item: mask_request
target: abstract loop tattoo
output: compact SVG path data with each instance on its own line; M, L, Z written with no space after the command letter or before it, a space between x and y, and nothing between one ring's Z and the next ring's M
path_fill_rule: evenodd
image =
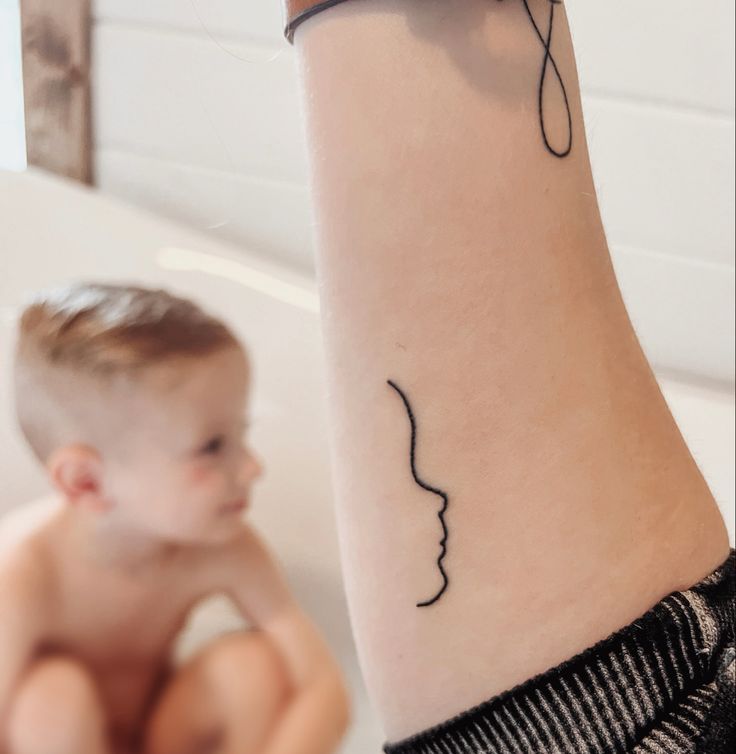
M556 63L550 49L551 39L554 20L554 5L562 4L562 0L548 0L550 7L549 28L546 41L532 14L527 0L522 1L536 33L545 49L545 53L539 86L538 105L540 121L545 144L549 152L556 156L561 158L565 157L570 153L572 145L572 118L567 93ZM564 151L560 152L554 149L549 142L546 131L543 110L543 95L549 61L552 65L564 98L568 122L568 144Z
M415 467L416 424L413 412L407 398L400 388L391 380L387 380L388 384L398 392L407 410L411 426L410 465L412 475L416 483L423 488L440 496L443 500L443 505L438 514L444 535L440 542L442 551L437 561L438 566L443 578L443 586L435 596L428 600L416 604L417 607L429 606L438 600L448 586L447 576L442 566L442 561L446 554L446 545L448 534L443 515L448 508L448 496L444 491L427 484L418 478Z

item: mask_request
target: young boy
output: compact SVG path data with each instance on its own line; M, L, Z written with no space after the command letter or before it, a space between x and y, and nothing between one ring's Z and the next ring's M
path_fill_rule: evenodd
M282 571L255 530L240 519L262 467L243 439L248 408L249 368L246 352L231 331L192 303L159 290L98 284L79 284L38 297L21 315L15 361L15 405L21 430L47 474L56 494L36 504L30 525L7 519L0 535L0 753L5 754L205 754L328 754L335 751L349 723L349 697L338 666L317 630L292 597ZM191 608L213 593L229 594L252 628L220 637L179 669L172 662L172 646Z

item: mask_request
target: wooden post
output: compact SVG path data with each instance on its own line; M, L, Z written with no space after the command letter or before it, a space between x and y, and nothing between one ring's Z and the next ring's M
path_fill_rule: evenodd
M93 183L90 95L90 0L21 0L22 59L23 65L25 123L28 163L86 183Z

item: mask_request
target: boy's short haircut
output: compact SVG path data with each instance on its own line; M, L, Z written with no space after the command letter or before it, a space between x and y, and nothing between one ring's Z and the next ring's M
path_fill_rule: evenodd
M221 347L238 344L236 338L224 323L206 313L193 302L159 289L95 283L79 283L63 288L50 290L37 295L25 308L20 319L18 347L18 358L22 358L32 349L48 363L67 365L90 374L132 371L177 356L191 356L204 355Z
M231 330L221 321L205 312L193 302L160 289L151 289L140 286L82 282L37 293L22 311L19 322L15 355L16 413L22 433L39 459L44 460L53 441L43 439L44 431L38 413L29 403L39 400L49 408L64 393L54 386L71 375L89 378L100 385L117 376L138 375L147 369L183 358L202 357L226 347L242 346Z

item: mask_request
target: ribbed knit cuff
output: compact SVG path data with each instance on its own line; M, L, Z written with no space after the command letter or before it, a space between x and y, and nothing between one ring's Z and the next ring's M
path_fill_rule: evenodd
M692 742L707 735L708 726L723 724L722 730L733 731L732 723L712 719L716 711L734 707L723 695L734 695L734 634L736 595L736 550L732 548L727 559L712 573L687 590L670 593L638 619L570 659L438 725L403 740L383 744L384 754L542 754L546 752L584 754L588 752L630 752L635 745L645 743L639 751L678 752L717 751L711 748L695 749Z

